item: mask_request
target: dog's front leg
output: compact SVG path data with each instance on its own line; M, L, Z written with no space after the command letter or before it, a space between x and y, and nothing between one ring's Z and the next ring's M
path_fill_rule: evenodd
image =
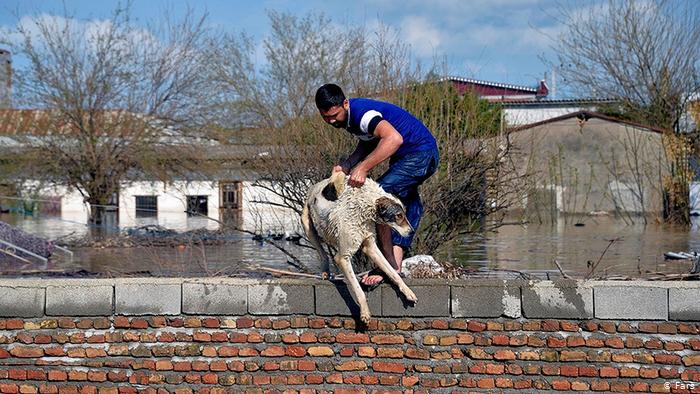
M417 302L417 298L414 293L404 282L395 270L386 259L376 244L375 238L369 237L363 241L362 250L374 263L376 267L386 274L386 275L393 283L397 285L399 289L409 301Z
M346 282L355 298L360 308L360 318L363 323L367 324L369 321L371 316L366 297L356 277L351 264L351 257L340 253L334 258L336 264L345 276Z

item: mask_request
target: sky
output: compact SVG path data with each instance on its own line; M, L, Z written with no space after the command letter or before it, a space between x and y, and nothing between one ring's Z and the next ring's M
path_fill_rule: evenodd
M550 88L552 73L543 59L554 60L551 49L552 39L562 32L563 28L555 18L557 0L356 0L352 1L320 0L269 0L247 1L217 0L182 1L178 0L132 0L132 14L142 23L156 19L166 11L176 16L184 13L188 6L198 13L208 12L208 24L233 33L244 32L260 42L270 30L267 11L272 10L303 16L310 12L322 12L340 26L372 28L380 22L396 30L411 49L412 55L424 64L431 64L434 58L445 59L449 75L534 87L547 74ZM0 31L15 28L19 19L47 15L63 15L63 7L76 18L84 22L107 20L118 2L110 0L0 0ZM20 66L23 59L13 59Z

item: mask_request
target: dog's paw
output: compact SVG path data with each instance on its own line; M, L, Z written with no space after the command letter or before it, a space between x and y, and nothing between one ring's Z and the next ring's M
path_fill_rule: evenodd
M361 313L360 318L361 321L366 325L370 322L371 316L372 315L368 312L363 312L365 313Z
M415 304L416 302L417 304L417 298L416 296L411 289L407 288L403 291L403 292L407 300L410 301Z

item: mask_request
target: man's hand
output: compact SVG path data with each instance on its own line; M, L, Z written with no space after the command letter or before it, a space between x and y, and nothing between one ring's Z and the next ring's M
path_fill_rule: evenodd
M347 176L347 171L340 165L335 165L332 170L332 174L334 174L338 172L344 172Z
M361 187L365 183L367 172L362 165L357 165L350 175L350 179L348 180L348 184L353 187Z

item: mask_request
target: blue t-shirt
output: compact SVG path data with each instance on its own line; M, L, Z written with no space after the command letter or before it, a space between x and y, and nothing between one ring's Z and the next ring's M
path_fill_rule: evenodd
M415 152L437 149L437 144L432 134L425 125L411 114L398 106L389 103L362 98L349 99L349 116L347 130L361 140L368 141L376 138L373 134L378 123L382 120L388 121L403 137L403 143L393 156L400 157Z

